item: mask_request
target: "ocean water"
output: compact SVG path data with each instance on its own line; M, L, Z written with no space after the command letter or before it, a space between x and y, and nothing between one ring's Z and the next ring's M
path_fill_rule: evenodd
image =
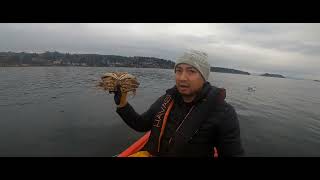
M116 113L116 107L113 100L113 96L96 87L103 73L113 71L125 71L134 75L139 79L140 85L135 96L130 96L129 101L138 113L142 113L159 97L164 94L165 90L175 85L173 70L165 69L124 68L106 67L0 67L0 156L104 156L108 157L119 153L143 135L129 128ZM224 87L227 91L227 102L235 107L240 123L242 143L247 156L258 157L278 157L287 156L291 157L320 156L320 83L309 80L300 80L218 73L211 73L209 81L215 86ZM248 91L248 87L255 87L256 91Z

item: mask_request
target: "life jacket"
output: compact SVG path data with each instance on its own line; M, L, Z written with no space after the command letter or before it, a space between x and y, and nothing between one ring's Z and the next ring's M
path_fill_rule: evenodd
M196 134L202 124L210 117L212 113L219 112L218 108L220 104L223 104L226 96L226 90L222 88L217 88L210 85L210 89L206 97L202 99L196 104L190 113L186 118L179 127L176 132L172 138L174 143L171 148L171 153L180 155L185 156L205 156L206 150L211 148L209 144L204 144L190 145L189 141L192 136ZM142 149L142 150L150 152L152 155L156 156L161 155L160 150L161 142L165 127L171 110L174 103L174 94L167 92L161 106L157 112L154 117L153 124L150 135L148 141ZM212 152L217 150L215 149L211 149ZM217 113L215 114L217 117Z

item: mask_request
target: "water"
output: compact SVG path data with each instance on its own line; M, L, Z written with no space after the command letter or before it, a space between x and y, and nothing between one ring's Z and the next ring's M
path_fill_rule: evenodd
M159 97L169 88L175 84L173 70L128 68L82 67L12 67L8 68L0 67L0 156L113 156L127 147L143 134L135 132L127 126L115 112L116 107L113 101L113 96L95 87L103 73L110 71L126 71L136 76L141 84L135 97L130 97L129 101L138 113L142 113ZM306 80L296 80L254 76L213 73L209 80L214 85L227 88L227 101L235 107L239 117L242 140L247 156L320 156L320 83ZM248 87L256 87L256 91L249 92Z

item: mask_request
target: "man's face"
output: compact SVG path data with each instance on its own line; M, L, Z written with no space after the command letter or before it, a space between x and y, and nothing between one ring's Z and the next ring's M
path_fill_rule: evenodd
M186 64L178 64L175 70L176 86L178 90L182 96L192 96L194 95L201 90L202 87L205 82L201 75L201 74L197 69L190 65Z

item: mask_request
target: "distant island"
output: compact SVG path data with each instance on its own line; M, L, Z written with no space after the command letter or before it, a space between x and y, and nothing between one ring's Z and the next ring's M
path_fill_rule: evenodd
M213 72L229 73L235 74L239 74L250 75L250 73L238 70L225 68L219 67L211 67L210 71Z
M315 80L313 81L320 82L320 80Z
M0 52L0 67L17 67L40 66L70 66L93 67L124 67L147 68L152 68L173 69L175 64L176 63L170 60L161 59L153 57L145 57L137 56L129 57L114 55L85 54L79 54L61 53L56 51L52 52L47 51L43 53L30 53L22 52L18 53L14 52ZM211 67L210 71L214 72L240 74L250 75L250 73L238 70L219 67Z
M48 52L37 54L39 53L29 53L21 52L23 53L7 52L0 52L0 67L7 66L73 66L96 67L125 67L148 68L156 68L169 69L173 68L175 63L173 61L151 57L143 57L137 56L129 57L114 55L85 54L75 54L55 52L51 52L47 51Z
M282 78L286 78L284 76L277 74L272 74L266 73L259 76L273 77Z

